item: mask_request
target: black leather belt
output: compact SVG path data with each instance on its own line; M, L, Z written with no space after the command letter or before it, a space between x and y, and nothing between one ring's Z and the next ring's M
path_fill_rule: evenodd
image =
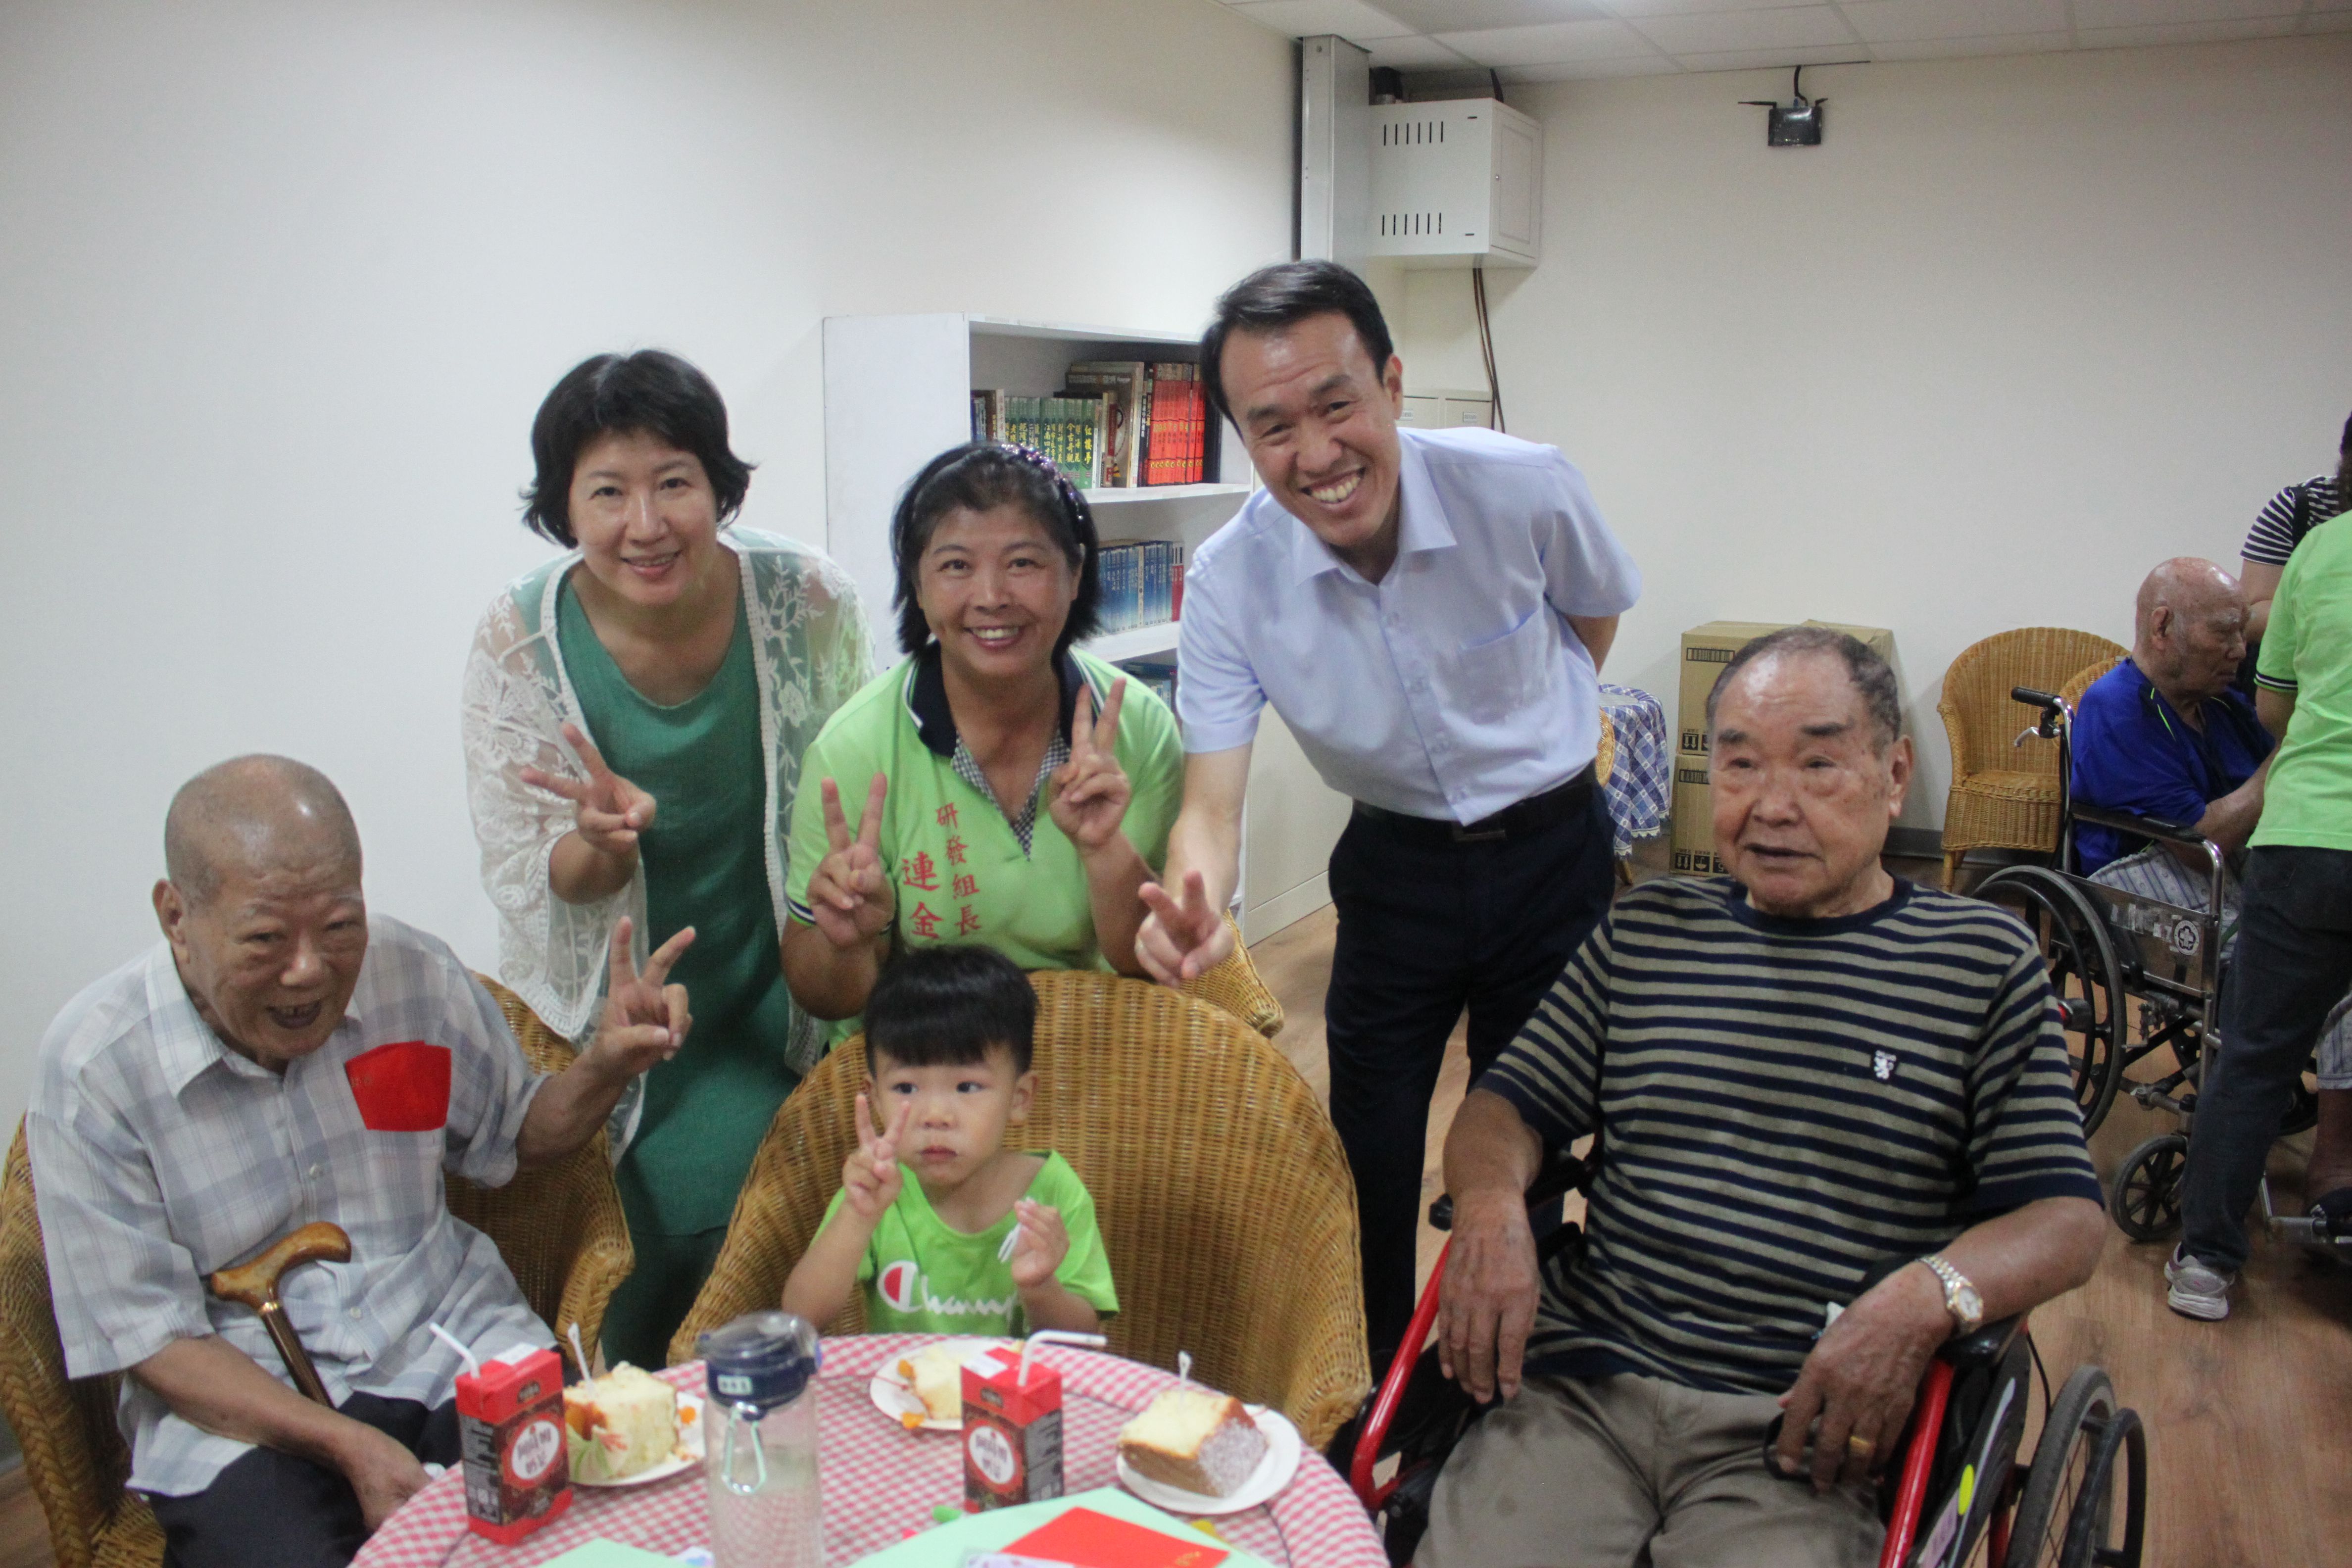
M1415 837L1456 843L1494 842L1547 828L1583 815L1589 808L1595 784L1592 765L1589 764L1570 780L1536 795L1527 797L1490 816L1469 824L1426 818L1391 811L1360 801L1354 803L1354 812L1379 821L1385 828Z

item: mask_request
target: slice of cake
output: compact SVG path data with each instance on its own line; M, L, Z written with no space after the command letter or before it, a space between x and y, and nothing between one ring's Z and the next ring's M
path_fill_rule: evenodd
M1193 1385L1165 1390L1120 1430L1119 1457L1139 1476L1199 1496L1229 1497L1247 1481L1268 1448L1265 1437L1241 1403L1234 1397Z
M953 1424L961 1420L961 1352L971 1348L968 1345L936 1344L897 1363L898 1374L922 1403L926 1413L922 1419ZM909 1412L900 1417L911 1428L922 1423Z
M564 1388L567 1454L573 1479L593 1483L625 1479L669 1459L678 1439L676 1391L667 1384L624 1362L603 1377Z

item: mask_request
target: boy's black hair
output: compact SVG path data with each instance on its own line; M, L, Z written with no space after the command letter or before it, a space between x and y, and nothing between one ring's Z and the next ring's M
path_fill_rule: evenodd
M981 1064L992 1046L1009 1048L1017 1075L1031 1070L1036 996L1024 973L997 950L977 944L899 948L884 968L867 1001L864 1016L870 1071L880 1074L880 1058L905 1068Z

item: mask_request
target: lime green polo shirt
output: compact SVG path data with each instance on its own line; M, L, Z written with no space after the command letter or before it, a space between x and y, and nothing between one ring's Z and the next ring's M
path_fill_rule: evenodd
M2296 704L2266 783L2263 809L2250 845L2352 849L2352 513L2313 527L2289 557L2273 603L2269 624L2260 647L2257 684L2294 695Z
M1009 1262L997 1256L1018 1220L1012 1211L979 1234L956 1231L937 1215L913 1170L902 1165L901 1194L879 1220L856 1278L865 1289L867 1329L872 1332L923 1332L956 1335L1007 1336L1026 1333L1025 1316ZM1070 1247L1055 1274L1059 1284L1105 1315L1116 1314L1118 1303L1091 1194L1075 1171L1058 1153L1048 1153L1024 1196L1060 1213ZM837 1191L823 1219L829 1226L845 1199Z
M878 770L889 780L877 852L897 882L894 941L913 945L979 942L1001 951L1024 969L1108 969L1096 938L1087 879L1079 853L1040 802L1027 852L997 804L953 769L956 732L938 688L936 651L904 660L850 697L827 721L803 758L793 814L787 903L795 920L814 923L806 900L809 879L828 851L820 784L834 778L855 831L870 779ZM1183 755L1173 714L1140 680L1128 679L1114 750L1132 791L1121 829L1155 874L1164 866L1168 837L1181 802ZM1097 707L1123 671L1075 650L1065 666L1062 729L1066 736L1080 676L1093 689ZM930 674L929 700L919 700L926 661Z

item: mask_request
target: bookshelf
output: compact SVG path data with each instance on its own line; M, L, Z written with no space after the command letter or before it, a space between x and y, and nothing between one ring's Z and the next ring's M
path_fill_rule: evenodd
M970 438L971 390L994 387L1028 397L1058 393L1069 363L1083 360L1193 360L1198 332L1117 328L953 312L829 317L823 325L826 549L856 582L874 633L877 665L896 662L888 526L902 487L930 458ZM1329 849L1345 824L1349 803L1322 784L1277 717L1266 712L1253 757L1251 809L1244 823L1244 877L1237 901L1245 939L1254 941L1327 904L1324 873ZM1213 478L1203 483L1087 491L1103 542L1180 539L1188 561L1256 488L1239 434L1225 424L1211 447ZM1091 638L1081 646L1106 660L1173 657L1179 626L1172 621Z

